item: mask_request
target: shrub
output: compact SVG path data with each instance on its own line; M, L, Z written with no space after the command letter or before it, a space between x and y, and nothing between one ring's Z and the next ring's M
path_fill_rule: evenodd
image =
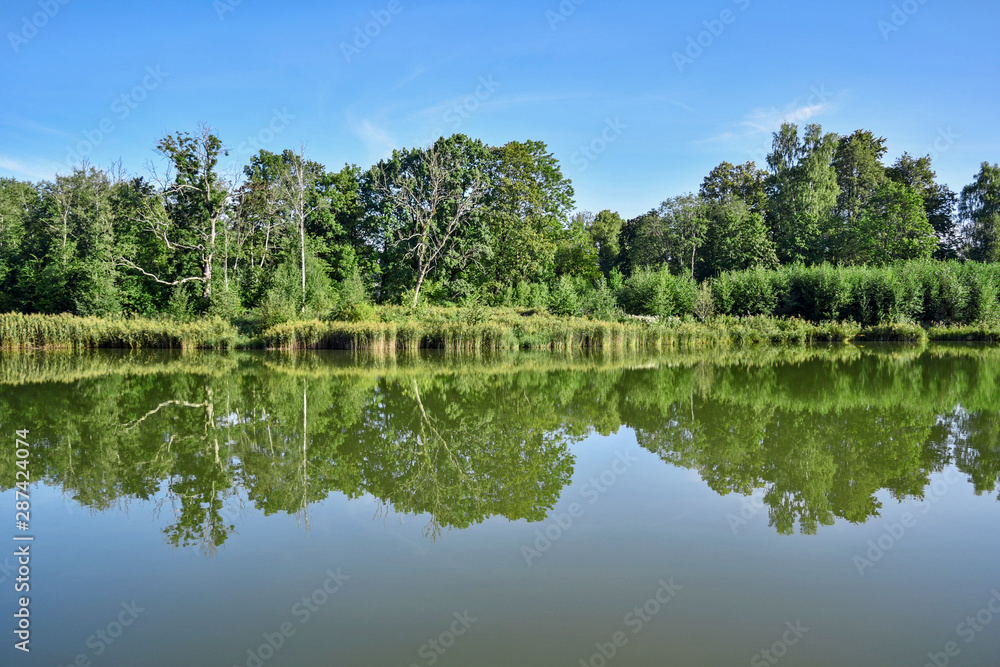
M578 291L577 282L574 278L568 275L562 275L558 281L555 288L552 292L549 301L549 307L552 313L557 315L572 316L577 316L582 314L582 300Z

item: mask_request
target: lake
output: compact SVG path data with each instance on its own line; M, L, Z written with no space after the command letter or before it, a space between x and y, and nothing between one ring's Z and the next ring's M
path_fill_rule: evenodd
M885 345L691 352L647 356L619 353L370 356L333 353L35 352L0 356L0 505L7 543L0 565L7 630L0 657L3 665L233 666L623 665L995 666L1000 663L1000 355L998 347ZM14 649L19 598L16 548L30 547L30 655ZM17 471L30 475L30 525L22 532L15 525Z

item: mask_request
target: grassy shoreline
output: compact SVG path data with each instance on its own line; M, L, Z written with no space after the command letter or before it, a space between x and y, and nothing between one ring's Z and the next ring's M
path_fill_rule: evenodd
M456 352L469 351L603 349L642 350L855 341L946 342L1000 342L1000 323L922 326L912 323L895 323L864 327L852 321L816 323L796 318L716 316L703 322L692 318L661 320L630 318L614 321L554 316L543 312L502 309L436 308L411 314L387 307L375 312L380 319L355 322L313 320L288 322L265 328L244 323L241 328L221 318L207 318L190 322L139 318L114 320L66 315L0 314L0 349L70 348L75 349L119 348L130 349L257 349L280 350L324 349L387 352L427 349L441 349Z

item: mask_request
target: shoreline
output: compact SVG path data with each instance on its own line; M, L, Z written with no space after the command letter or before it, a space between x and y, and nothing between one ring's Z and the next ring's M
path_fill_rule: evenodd
M442 308L388 320L342 321L308 320L287 322L268 327L210 317L188 322L148 318L108 319L67 315L0 314L0 350L79 349L199 349L232 350L341 350L386 352L431 349L459 352L525 350L613 349L658 351L679 348L722 348L758 345L800 345L814 343L909 342L959 342L1000 343L1000 322L956 325L897 323L863 326L853 322L812 322L797 318L761 316L738 317L718 316L701 321L693 318L598 320L511 309Z

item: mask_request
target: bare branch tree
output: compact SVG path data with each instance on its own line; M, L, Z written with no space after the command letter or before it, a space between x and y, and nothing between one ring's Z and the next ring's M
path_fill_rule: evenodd
M414 262L416 274L413 305L417 305L421 288L426 278L446 255L450 255L461 263L477 260L478 249L474 247L461 248L458 243L460 233L486 195L487 188L479 177L467 184L456 184L452 181L441 152L433 147L421 152L418 160L404 163L401 170L391 177L382 169L380 186L384 195L396 210L402 224L397 231L393 247L406 246L404 258Z
M215 172L219 153L223 151L221 143L207 126L201 125L197 136L192 137L186 134L165 137L158 146L158 152L172 162L172 166L161 179L153 169L153 180L159 183L158 203L148 202L140 218L133 218L166 245L168 250L178 250L196 253L201 267L201 275L186 276L170 280L138 266L134 261L124 257L115 257L116 264L139 272L154 279L157 283L174 286L194 281L202 282L204 286L203 296L207 300L211 297L212 275L219 227L231 198L226 184ZM183 210L189 204L198 206L194 213ZM194 238L181 240L185 233Z

